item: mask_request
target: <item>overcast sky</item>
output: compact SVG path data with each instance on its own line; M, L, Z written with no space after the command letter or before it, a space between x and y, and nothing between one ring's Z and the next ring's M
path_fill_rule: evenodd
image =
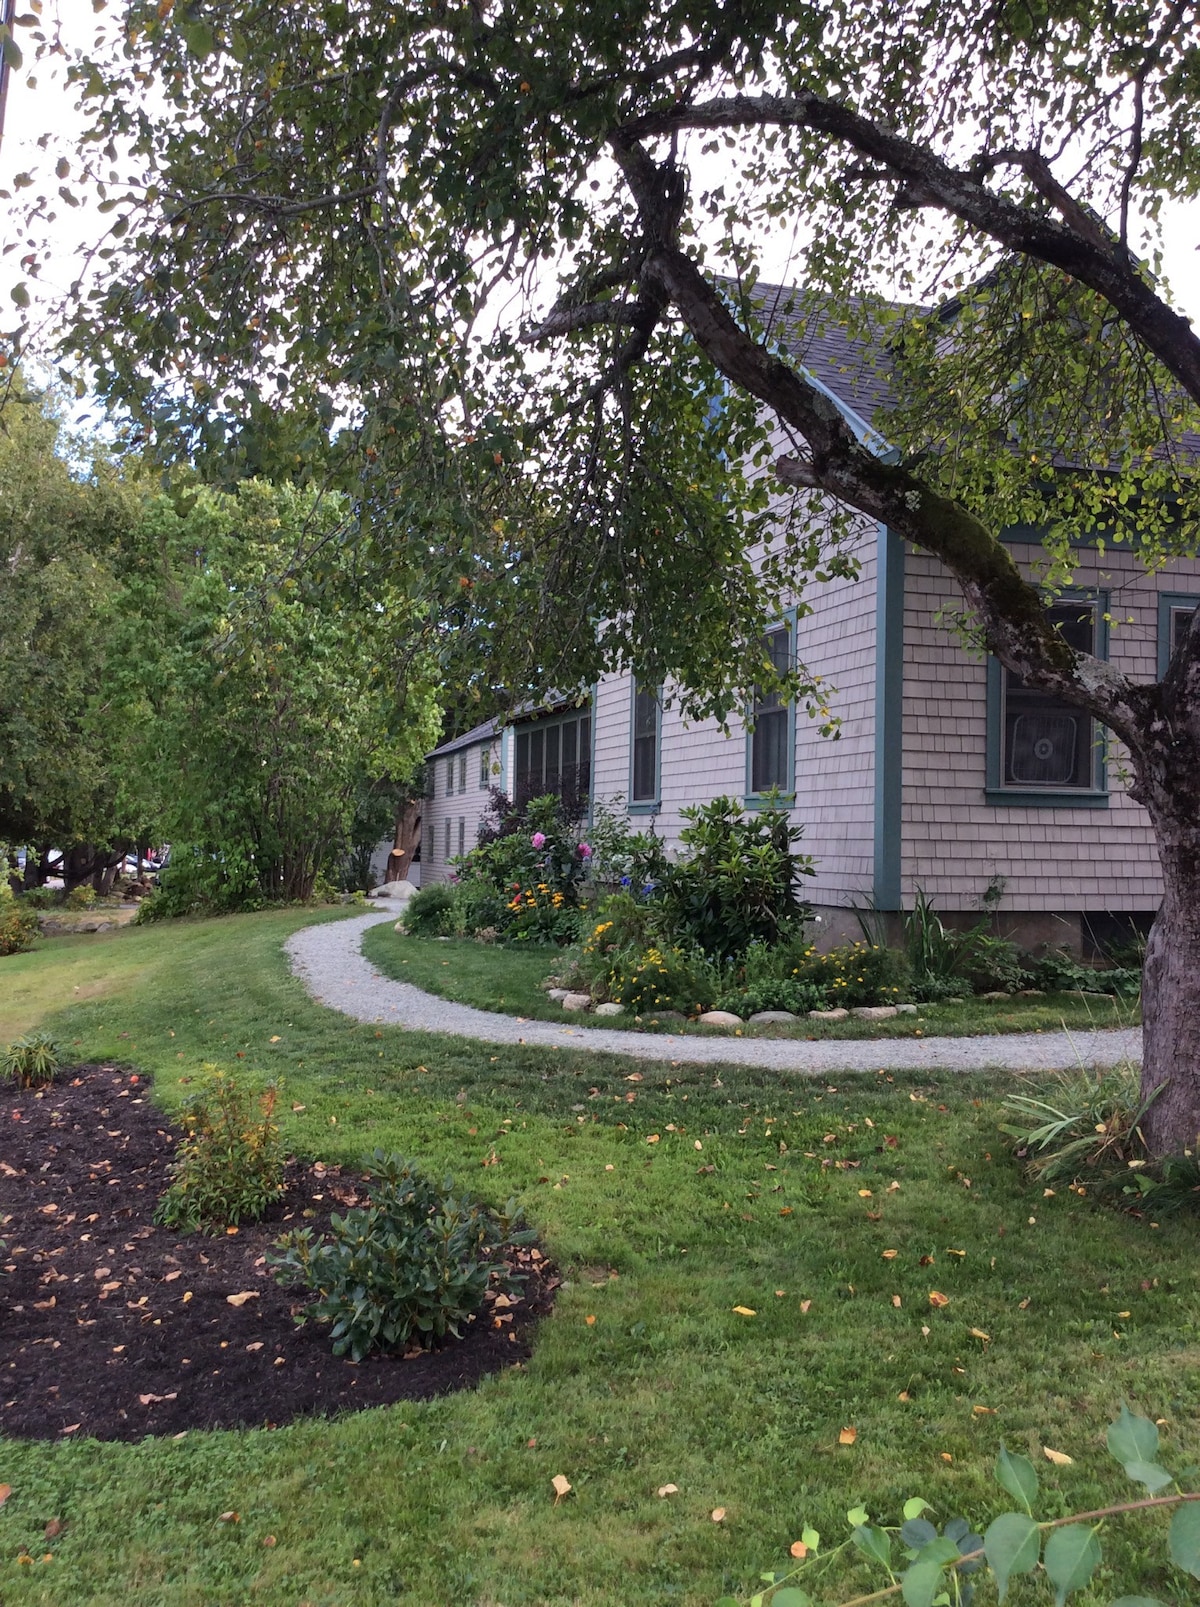
M57 154L68 154L82 123L63 85L61 67L36 67L37 87L30 89L27 79L32 52L26 44L26 69L11 76L3 142L0 148L0 186L8 189L15 174L37 167L52 167ZM1177 305L1200 323L1200 206L1164 208L1164 271ZM55 261L43 273L47 300L61 294L75 277L80 251L102 233L102 220L90 207L61 205L54 226ZM59 26L63 42L71 52L89 47L98 27L112 27L123 11L121 0L111 0L97 13L91 0L44 0L43 21L49 30ZM788 231L780 231L776 245L766 242L761 257L763 276L774 282L785 281L789 273ZM11 270L0 276L0 293L6 297L16 276ZM37 147L40 137L50 134L52 154L48 157ZM37 298L37 286L31 283L30 290ZM7 240L0 224L0 242Z

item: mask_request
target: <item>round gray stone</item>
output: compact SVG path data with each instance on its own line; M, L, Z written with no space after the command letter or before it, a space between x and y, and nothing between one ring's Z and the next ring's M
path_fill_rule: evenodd
M853 1007L849 1013L857 1019L872 1021L890 1019L896 1016L898 1011L896 1006L879 1006L875 1007Z
M590 1010L592 1002L590 994L571 992L567 992L561 1000L563 1010L569 1012L584 1012Z
M794 1022L799 1018L794 1014L788 1011L776 1010L767 1010L755 1013L748 1018L750 1024L785 1024Z
M731 1012L719 1010L712 1010L702 1014L697 1018L701 1024L719 1026L743 1026L743 1018Z
M595 1006L594 1014L598 1016L609 1017L619 1016L625 1014L624 1007L616 1001L608 1001Z

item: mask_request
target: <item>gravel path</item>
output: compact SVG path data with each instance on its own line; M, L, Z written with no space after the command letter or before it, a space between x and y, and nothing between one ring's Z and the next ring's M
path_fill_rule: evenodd
M397 919L398 907L304 929L294 933L285 946L293 969L317 1001L361 1021L448 1034L494 1044L507 1043L608 1052L643 1060L754 1065L801 1073L892 1070L1059 1069L1078 1065L1109 1065L1141 1056L1141 1029L916 1039L802 1041L637 1033L627 1030L526 1021L461 1005L384 976L361 954L361 937L370 926Z

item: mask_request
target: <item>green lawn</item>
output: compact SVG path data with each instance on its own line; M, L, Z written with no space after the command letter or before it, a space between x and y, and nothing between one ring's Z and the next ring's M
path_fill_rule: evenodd
M382 972L460 1003L528 1018L563 1021L562 1006L548 999L540 984L565 960L563 951L539 947L489 945L467 940L414 938L396 932L390 923L368 929L363 944L364 952ZM740 1035L810 1039L905 1038L915 1036L953 1036L1126 1026L1141 1022L1137 1004L1098 995L1061 993L1031 1000L1014 996L1000 1002L971 997L962 1002L920 1006L919 1014L872 1023L853 1018L844 1022L803 1021L795 1025L745 1026ZM723 1036L729 1029L671 1023L658 1030L650 1018L641 1027L629 1015L595 1022L606 1027ZM576 1015L567 1018L575 1026L591 1018Z
M199 1434L141 1445L0 1443L0 1480L14 1491L0 1511L0 1599L6 1606L315 1607L703 1607L728 1588L747 1595L761 1568L781 1565L805 1521L838 1540L855 1502L890 1521L908 1493L981 1521L1000 1508L989 1470L1001 1439L1038 1457L1050 1516L1138 1494L1103 1451L1102 1429L1122 1398L1164 1420L1164 1455L1174 1467L1200 1459L1200 1307L1195 1223L1133 1221L1064 1192L1047 1199L1023 1183L996 1130L995 1084L972 1079L838 1078L836 1087L742 1068L656 1067L571 1051L502 1050L353 1023L310 1002L286 970L279 944L311 914L267 914L54 943L21 962L0 961L0 993L17 977L30 1015L41 1010L80 1057L116 1057L155 1074L155 1094L168 1109L203 1062L234 1064L249 1078L285 1077L287 1136L299 1152L345 1163L382 1143L454 1171L492 1199L518 1194L569 1277L531 1362L458 1397L266 1432ZM1071 1602L1090 1607L1136 1588L1181 1604L1187 1587L1138 1559L1165 1555L1162 1525L1144 1517L1111 1526L1105 1575ZM874 1588L880 1578L845 1552L834 1565L828 1599ZM555 1507L550 1480L563 1473L575 1492ZM73 987L87 988L90 954L97 994L72 1005ZM1039 1445L1070 1454L1073 1466L1051 1467ZM1036 1599L1022 1581L1009 1598L1019 1607ZM66 1521L57 1539L42 1539L49 1518ZM858 1442L841 1448L838 1431L852 1424Z

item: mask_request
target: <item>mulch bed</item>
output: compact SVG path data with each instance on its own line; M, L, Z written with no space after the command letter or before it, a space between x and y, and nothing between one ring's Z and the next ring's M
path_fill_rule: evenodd
M215 1237L186 1235L154 1225L154 1210L168 1183L176 1136L150 1098L147 1080L114 1065L72 1067L41 1093L0 1086L0 1301L0 1432L14 1437L53 1439L66 1435L123 1441L200 1429L283 1424L298 1417L436 1397L522 1362L530 1353L533 1323L550 1308L559 1278L537 1248L515 1252L511 1264L527 1277L522 1296L488 1305L462 1339L434 1352L372 1357L359 1364L334 1357L323 1325L293 1323L307 1294L280 1288L264 1263L265 1254L286 1227L325 1228L330 1213L366 1199L363 1179L329 1166L291 1163L286 1195L264 1220ZM228 1297L254 1293L236 1306Z

